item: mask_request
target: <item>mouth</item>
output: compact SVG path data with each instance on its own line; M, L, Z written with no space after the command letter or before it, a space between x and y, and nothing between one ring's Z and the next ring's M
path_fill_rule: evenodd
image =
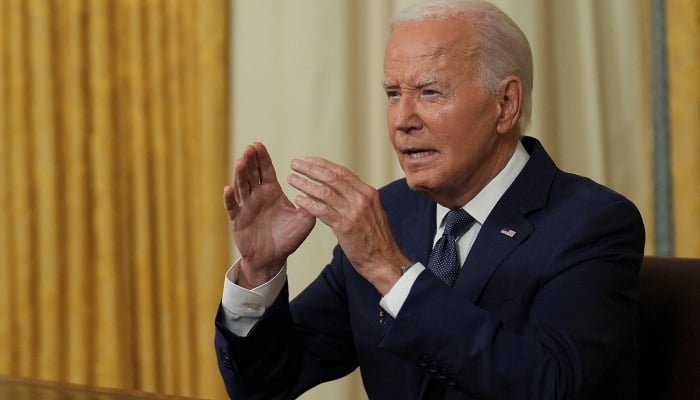
M436 154L436 151L432 150L418 149L408 149L410 150L405 150L401 152L410 159L412 159L416 160L432 156L432 155Z
M410 159L418 159L429 156L430 155L435 152L431 151L421 150L423 151L410 151L406 153Z

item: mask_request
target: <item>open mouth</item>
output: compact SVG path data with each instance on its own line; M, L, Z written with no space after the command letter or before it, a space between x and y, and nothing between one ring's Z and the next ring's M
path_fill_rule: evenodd
M431 150L410 150L404 152L409 158L414 159L418 159L426 157L431 155L435 153L435 151Z

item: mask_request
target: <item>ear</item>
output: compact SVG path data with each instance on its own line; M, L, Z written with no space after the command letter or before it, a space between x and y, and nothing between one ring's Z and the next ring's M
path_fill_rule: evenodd
M500 89L498 93L499 109L499 114L498 118L497 131L503 134L509 132L518 124L520 114L523 95L522 84L519 78L514 76L510 76L501 81L499 85Z

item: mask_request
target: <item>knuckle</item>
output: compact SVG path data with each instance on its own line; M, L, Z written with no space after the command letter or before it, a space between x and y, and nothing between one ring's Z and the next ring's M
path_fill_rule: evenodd
M316 213L320 216L322 216L327 215L330 209L326 204L318 202L314 202L315 206Z
M342 236L349 236L352 231L353 224L347 218L343 218L337 225L336 227L336 231Z
M369 208L370 208L371 202L367 197L363 196L358 196L355 202L358 209L363 210L363 211Z
M341 168L337 173L337 176L343 179L351 178L354 175L349 170L345 168Z
M327 182L332 185L334 185L341 181L342 181L342 177L340 174L332 172L329 172L327 178Z
M332 195L332 191L329 186L323 185L320 187L319 196L320 198L325 200L329 198Z

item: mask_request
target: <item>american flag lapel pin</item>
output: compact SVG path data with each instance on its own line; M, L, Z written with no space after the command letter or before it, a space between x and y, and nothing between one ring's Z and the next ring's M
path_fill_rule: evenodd
M511 229L507 228L502 228L500 231L500 233L504 235L510 237L508 238L513 238L516 234L517 232Z

